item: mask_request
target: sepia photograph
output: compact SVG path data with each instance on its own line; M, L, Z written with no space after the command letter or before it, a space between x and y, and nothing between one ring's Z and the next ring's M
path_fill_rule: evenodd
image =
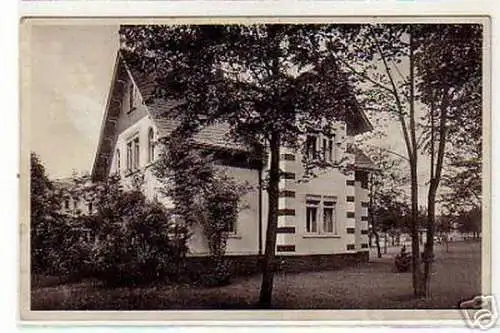
M263 21L166 21L130 20L26 19L21 22L21 151L22 167L21 247L22 298L30 313L52 311L157 311L228 310L221 314L250 309L259 320L259 310L450 310L457 319L466 309L496 308L490 292L489 147L489 21L484 18L435 18L417 21L399 19ZM498 318L489 312L488 323Z

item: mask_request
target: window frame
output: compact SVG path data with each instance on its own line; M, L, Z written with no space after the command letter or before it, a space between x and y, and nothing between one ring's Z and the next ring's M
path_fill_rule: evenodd
M338 223L337 210L337 198L334 196L321 196L306 196L305 223L305 235L312 236L340 236ZM331 230L330 232L326 226L326 211L331 211ZM315 209L314 217L315 229L313 226L313 220L310 216L311 209Z
M130 113L134 111L136 109L135 104L135 86L132 80L130 80L128 90L128 113Z
M154 130L151 126L148 131L148 163L152 163L155 159L155 135Z
M313 134L311 133L312 134L307 134L305 144L305 155L308 160L314 160L318 158L318 144L319 138L317 134Z
M141 166L140 155L140 143L139 134L137 133L129 138L126 142L126 155L127 168L126 173L129 174L135 172L139 170Z
M115 155L116 161L115 165L116 167L116 172L119 176L121 173L121 158L120 149L116 149Z
M306 233L311 234L315 234L319 233L319 221L318 217L320 210L320 200L318 200L310 198L306 198ZM313 210L314 213L310 214Z
M335 133L328 134L324 133L308 133L306 137L305 144L305 149L304 153L306 160L310 161L319 160L332 164L337 162L337 146L336 137ZM311 144L312 139L314 139L314 144Z

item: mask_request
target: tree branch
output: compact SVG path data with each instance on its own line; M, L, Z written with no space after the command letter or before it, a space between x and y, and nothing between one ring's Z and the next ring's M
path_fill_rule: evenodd
M392 88L391 92L395 99L397 107L399 110L398 114L401 125L406 146L410 160L415 160L416 154L413 150L414 147L411 146L407 126L405 120L403 116L403 106L400 99L395 82L391 74L389 66L386 58L383 52L376 35L370 25L369 29L378 51L380 55L384 65L387 74L391 83Z
M330 51L332 56L341 63L345 66L352 72L361 78L366 80L370 82L376 86L392 94L394 92L390 89L392 88L387 87L381 83L376 81L370 77L368 75L357 70L346 61L340 58L341 57L336 57L333 53L333 51Z

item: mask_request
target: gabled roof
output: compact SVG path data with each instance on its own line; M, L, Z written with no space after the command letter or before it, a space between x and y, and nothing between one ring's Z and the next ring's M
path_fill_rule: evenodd
M359 170L372 170L370 171L378 170L377 166L376 166L370 158L360 149L352 145L348 145L346 150L348 154L349 153L354 154L355 158L354 167Z
M121 105L127 82L131 79L134 83L146 106L147 111L158 129L160 138L168 137L178 126L180 122L168 117L173 107L181 105L184 101L165 101L154 97L155 81L154 74L147 76L128 66L122 54L118 51L112 78L110 89L100 132L100 137L91 175L92 181L105 179L109 172L117 138L116 126L122 110ZM229 138L228 134L230 129L228 124L216 124L203 129L193 137L199 145L228 149L238 151L249 151L248 147ZM351 89L345 87L351 105L349 113L346 118L348 135L359 134L373 129L366 116L357 103ZM321 69L328 64L323 64L315 70Z
M169 114L173 107L179 106L183 101L167 101L155 99L153 95L154 89L154 77L151 76L147 77L134 70L129 68L125 60L120 52L118 52L112 77L111 85L100 132L100 137L91 175L93 181L105 179L109 172L117 138L116 126L122 110L121 105L124 92L127 87L126 83L131 79L145 102L146 110L155 124L158 130L160 139L169 136L178 126L180 122L169 117ZM248 147L229 138L229 126L225 124L216 124L203 129L194 136L194 140L200 145L209 147L228 148L237 151L249 151Z

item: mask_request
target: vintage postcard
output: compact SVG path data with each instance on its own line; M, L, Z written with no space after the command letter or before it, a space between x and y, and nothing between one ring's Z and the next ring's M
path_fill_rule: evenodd
M490 142L490 20L486 17L420 17L195 18L155 19L114 18L58 19L25 18L21 22L21 317L22 321L175 322L184 323L288 321L317 322L419 322L431 320L486 329L495 325L499 311L491 293Z

